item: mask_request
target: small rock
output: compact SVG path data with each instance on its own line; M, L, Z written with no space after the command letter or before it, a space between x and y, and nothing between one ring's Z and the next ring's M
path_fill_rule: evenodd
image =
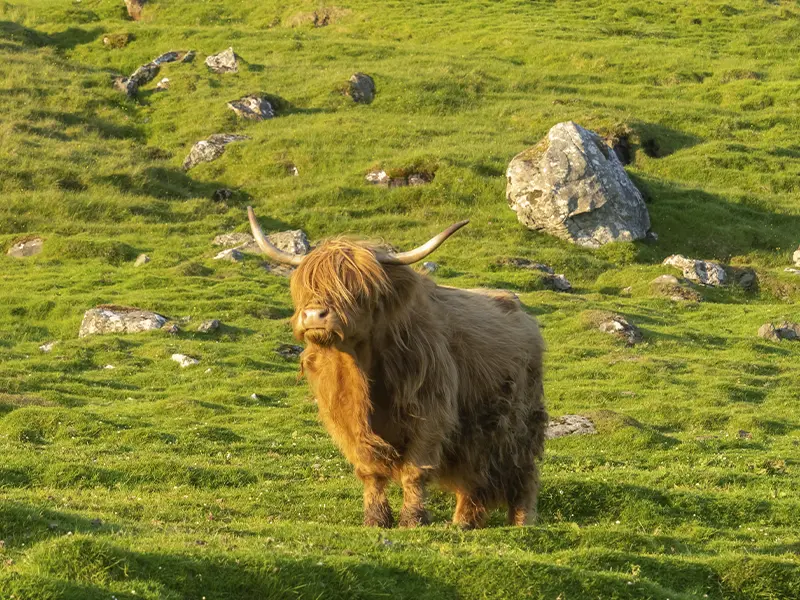
M303 351L303 347L297 345L287 344L281 344L275 348L275 352L281 356L286 359L297 359Z
M357 103L369 104L373 101L376 91L374 81L371 76L361 73L356 73L349 79L349 96Z
M658 277L650 283L654 285L665 286L677 286L681 284L678 278L672 275L665 274Z
M90 524L95 527L99 527L102 526L103 522L100 518L95 518L90 521Z
M505 264L514 267L540 271L550 275L555 275L555 270L545 264L533 262L524 258L509 258L501 260L501 264Z
M78 333L80 338L96 334L123 333L133 333L161 329L167 322L167 318L154 312L146 311L137 308L108 305L102 305L96 308L86 311Z
M292 163L287 163L285 166L287 174L291 175L296 177L299 176L299 171L296 165Z
M263 262L261 266L269 273L277 276L286 277L290 277L293 272L294 272L294 268L284 264L275 264L267 262Z
M243 255L238 249L234 248L230 248L222 251L215 256L213 260L226 260L232 262L241 262L243 259Z
M434 273L439 269L439 265L437 263L430 261L426 262L424 262L422 266L423 270L428 273Z
M173 322L169 322L162 327L162 330L171 335L177 335L180 331L179 325Z
M288 230L283 232L274 233L267 236L270 242L278 248L286 252L301 255L307 254L311 248L309 241L303 230Z
M247 140L249 136L230 134L215 134L204 140L198 141L192 148L189 154L184 161L182 166L183 170L187 171L198 164L215 160L222 156L227 145L231 143Z
M549 275L546 280L552 288L557 291L568 292L572 290L571 284L566 278L563 274Z
M150 82L156 77L160 70L160 65L154 62L150 62L137 68L134 73L130 75L129 80L134 81L140 87Z
M645 236L644 241L647 243L654 243L658 242L659 237L657 233L653 231L648 231Z
M230 233L217 235L212 241L212 245L227 247L235 247L241 250L243 246L248 246L252 245L253 252L259 252L258 248L252 235L248 233L240 232L234 232Z
M259 399L258 395L256 393L252 393L254 394L251 394L250 398L255 401L258 401Z
M548 423L545 433L545 439L554 439L571 435L589 435L598 433L592 421L587 417L580 415L564 415L553 420Z
M233 194L232 190L225 188L222 188L215 190L212 196L212 200L215 202L225 202L231 198Z
M162 54L152 61L153 64L159 65L171 62L175 62L182 58L186 54L179 51L169 51L169 52Z
M159 92L166 91L169 89L170 85L170 80L167 78L162 78L157 84L155 90L155 91Z
M625 341L628 346L632 346L642 341L643 337L639 329L628 321L622 315L612 315L598 323L598 328L603 332L615 335Z
M43 248L43 239L39 238L33 238L13 244L7 252L7 255L12 257L19 258L29 257L40 253Z
M207 56L205 63L214 73L234 73L238 71L238 57L234 52L232 47L229 48L215 55Z
M217 319L210 319L212 320L207 320L200 324L198 328L198 332L203 333L208 333L213 332L219 329L221 322Z
M132 34L126 33L119 33L115 34L109 34L103 37L103 44L111 48L118 49L125 47L133 38Z
M736 436L740 439L752 439L752 433L749 432L745 430L739 430Z
M800 267L800 247L798 247L798 248L793 254L793 259L794 265Z
M407 180L408 186L417 186L424 185L429 183L433 180L433 176L428 174L420 173L413 173L408 176Z
M379 170L368 173L365 177L366 181L369 183L376 185L388 186L390 181L388 174L383 170Z
M755 272L751 270L748 270L739 275L737 282L738 286L746 290L752 290L756 285L757 281L757 277Z
M183 57L180 61L182 63L192 63L197 53L193 50L189 50Z
M39 346L39 350L44 353L48 353L60 342L56 340L57 341L52 341Z
M228 102L227 105L238 117L256 121L260 121L273 118L275 114L273 107L265 98L255 95L249 95L235 101Z
M112 370L115 369L115 366L110 364L106 364L104 367L104 369L108 370Z
M136 96L138 89L138 84L134 81L126 77L118 76L113 79L113 88L123 93L130 98Z
M135 267L139 267L150 262L151 260L149 256L145 254L140 254L137 258L134 264Z
M143 7L145 0L124 0L127 11L129 16L132 20L136 21L140 20Z
M708 286L719 286L725 284L727 277L725 271L720 264L710 261L705 261L687 258L681 255L673 255L666 258L662 264L673 266L682 269L684 277L692 281Z
M171 359L179 364L182 369L187 367L196 365L200 363L200 361L196 359L183 354L176 354L171 355Z
M777 326L771 323L767 323L761 326L758 331L758 336L768 340L777 342L782 340L795 341L800 341L800 324L785 321Z

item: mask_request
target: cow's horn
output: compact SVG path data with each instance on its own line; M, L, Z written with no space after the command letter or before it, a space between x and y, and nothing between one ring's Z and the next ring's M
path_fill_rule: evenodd
M256 242L263 252L272 259L278 262L295 266L299 266L304 257L283 251L272 244L264 234L257 220L252 207L248 206L247 209L252 232Z
M393 254L390 253L377 255L379 261L384 264L405 265L410 265L423 259L434 251L449 237L459 229L468 224L470 220L465 220L454 224L424 244L412 250L405 252Z

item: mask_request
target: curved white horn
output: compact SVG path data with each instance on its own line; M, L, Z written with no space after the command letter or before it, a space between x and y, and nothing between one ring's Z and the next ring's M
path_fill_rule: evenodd
M469 223L469 220L463 220L452 225L434 237L424 244L410 251L399 253L377 253L378 261L384 264L401 265L410 265L423 259L429 255L434 251L447 239L458 230Z

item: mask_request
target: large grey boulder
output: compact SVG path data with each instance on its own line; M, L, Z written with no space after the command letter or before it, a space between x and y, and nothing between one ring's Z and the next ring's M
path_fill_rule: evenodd
M14 244L8 249L7 254L9 256L17 258L23 258L32 256L40 253L43 248L43 240L40 238L32 238L27 240L21 241Z
M238 117L250 120L260 121L273 118L275 115L274 109L269 101L262 97L257 95L249 95L235 101L228 102L227 105Z
M688 258L681 255L671 255L664 260L662 264L676 267L682 270L684 277L689 280L704 285L714 287L722 285L727 282L727 276L725 270L719 263Z
M160 329L166 324L168 319L160 314L131 307L109 306L101 306L86 311L79 330L79 337L85 337L89 335L115 333L133 333Z
M509 205L517 214L518 220L529 228L543 231L582 246L594 248L610 242L629 241L645 238L650 225L649 215L642 196L628 176L617 156L598 135L570 121L555 125L539 144L522 152L513 158L507 169L507 198Z
M185 159L182 166L183 170L187 171L198 164L215 160L222 156L228 144L249 139L249 136L230 134L214 134L203 140L196 142Z
M238 57L234 52L232 47L229 48L215 55L207 56L205 63L213 72L222 74L223 73L238 72Z
M371 76L361 73L354 73L349 80L349 86L348 93L352 100L358 103L369 104L374 100L376 90L374 81Z

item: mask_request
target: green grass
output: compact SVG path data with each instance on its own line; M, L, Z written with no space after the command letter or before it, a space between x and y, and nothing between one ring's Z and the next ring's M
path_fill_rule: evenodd
M129 22L119 0L19 0L0 4L0 426L0 599L164 598L515 598L792 599L800 597L800 344L771 344L754 335L764 321L799 318L800 278L783 271L800 239L800 2L606 0L399 2L353 0L326 7L312 2L152 1L140 22ZM303 228L313 240L349 231L407 248L461 217L473 221L435 254L442 284L513 288L541 323L548 345L546 390L551 414L582 413L595 417L600 435L551 441L543 467L539 522L529 529L508 529L497 512L486 530L465 533L447 526L454 499L434 490L430 503L435 525L418 531L361 529L360 486L322 428L296 363L273 352L290 339L288 281L267 273L253 255L240 264L213 262L215 234L247 229L244 207L253 204L267 229ZM593 252L523 229L505 203L504 168L515 154L541 139L552 124L569 119L602 133L630 129L636 155L627 169L646 196L658 244L616 244ZM674 304L649 285L673 252L757 270L758 290L702 290L702 303ZM182 333L77 338L83 311L103 302L137 306L184 320ZM130 101L111 88L110 73L128 73L164 51L197 49L194 64L166 64L157 78L170 77L170 91L153 94L154 81ZM184 173L179 167L194 141L219 132L246 133L251 140L230 145L222 158ZM387 190L366 185L362 176L375 165L400 173L422 164L435 167L436 179L428 186ZM224 103L255 91L281 99L280 117L264 123L238 122ZM618 311L642 328L646 342L631 349L588 325L593 311ZM511 256L548 263L574 283L571 295L547 291L539 274L502 265ZM370 106L354 105L340 90L356 70L373 75L379 94ZM238 74L209 74L203 58L232 45L243 60ZM4 256L5 248L31 234L45 238L45 252L23 261ZM202 359L199 366L182 370L169 358L175 351ZM329 26L313 29L310 14L328 7ZM224 322L214 334L194 332L209 317ZM227 204L210 200L220 186L235 190ZM104 35L127 33L129 43L103 45ZM144 251L153 261L136 269L132 260ZM47 355L37 347L56 338L62 341ZM286 163L298 165L300 177L286 175Z

